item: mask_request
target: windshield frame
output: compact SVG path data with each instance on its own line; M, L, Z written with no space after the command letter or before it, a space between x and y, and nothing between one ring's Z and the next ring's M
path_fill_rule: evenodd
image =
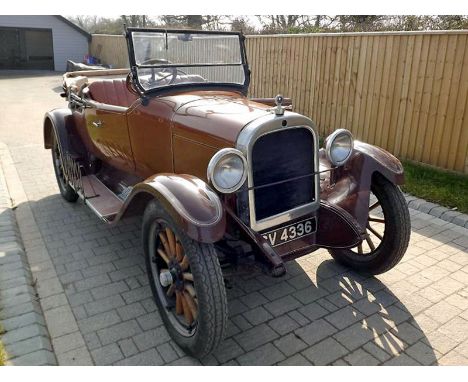
M132 81L142 95L151 94L162 94L175 91L204 90L232 90L240 92L246 96L250 82L250 71L247 60L245 45L245 37L241 32L223 31L207 31L201 30L179 29L143 28L126 28L125 38L126 37L129 56L130 69L132 77ZM199 64L195 65L187 64L173 64L139 65L136 61L133 43L133 32L156 33L162 33L166 34L170 33L228 35L238 36L241 60L241 64ZM229 82L224 83L218 82L195 83L173 84L150 89L145 89L140 83L138 76L138 69L174 67L189 67L192 66L204 67L217 66L242 66L244 74L244 84Z

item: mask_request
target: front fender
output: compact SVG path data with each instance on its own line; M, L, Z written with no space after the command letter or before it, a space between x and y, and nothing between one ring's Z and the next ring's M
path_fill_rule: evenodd
M191 175L167 174L159 174L149 178L133 187L132 191L126 200L121 210L114 221L117 221L124 216L142 212L149 201L156 198L166 209L187 234L191 238L199 242L212 243L220 240L224 235L226 228L226 222L225 211L218 195L209 188L205 182Z
M322 174L321 179L321 199L331 204L337 205L352 215L357 221L362 228L366 226L369 210L369 201L372 178L375 173L379 173L393 183L399 185L404 184L404 172L403 167L398 159L388 152L378 147L361 142L355 141L353 154L346 164L331 171ZM333 167L328 160L323 149L321 149L319 155L321 168L328 168Z

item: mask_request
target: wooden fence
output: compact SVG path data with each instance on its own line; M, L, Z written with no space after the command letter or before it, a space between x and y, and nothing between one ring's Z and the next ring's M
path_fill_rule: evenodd
M252 72L250 96L260 97L273 96L280 93L293 99L295 111L305 114L315 121L322 136L342 126L351 130L355 138L383 147L401 158L405 158L456 171L468 173L468 31L436 31L430 32L400 32L333 34L279 35L247 36L247 55ZM117 67L127 66L125 42L121 36L105 36L93 35L90 53Z
M90 46L90 53L91 55L99 58L103 63L111 65L114 68L122 68L129 67L127 43L123 35L115 35L93 34Z

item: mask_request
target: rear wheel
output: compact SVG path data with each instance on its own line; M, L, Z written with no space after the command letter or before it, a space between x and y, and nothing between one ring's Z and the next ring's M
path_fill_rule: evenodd
M61 194L63 198L69 202L74 202L78 199L78 195L72 187L68 183L65 178L63 166L63 161L56 135L54 133L54 139L52 147L52 157L54 170L59 188Z
M349 249L330 249L330 253L335 260L356 270L372 274L379 274L387 271L394 267L401 259L406 251L410 236L410 219L407 204L403 195L398 187L379 174L375 174L372 183L368 222L366 228L367 237L357 247Z
M179 346L192 356L202 358L214 350L224 338L227 322L227 301L221 268L213 245L197 242L188 237L175 223L173 219L157 201L152 201L145 210L143 221L143 241L145 252L148 275L153 294L169 334Z

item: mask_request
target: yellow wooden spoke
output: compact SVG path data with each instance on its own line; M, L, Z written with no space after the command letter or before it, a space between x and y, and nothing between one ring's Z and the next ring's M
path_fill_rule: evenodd
M162 243L166 254L167 254L169 258L173 258L172 252L171 251L167 240L164 233L160 232L162 233L159 233L159 237Z
M196 306L195 302L192 297L189 293L184 293L184 297L187 303L189 309L193 318L196 319L197 319L198 314L198 310Z
M189 281L193 281L191 282L195 281L193 279L193 275L192 273L184 272L183 275L184 280Z
M160 256L165 262L167 264L169 264L169 259L165 252L161 249L159 248L157 251Z
M181 244L177 241L176 246L176 260L180 262L182 261L184 255L183 254L183 249Z
M192 296L190 297L195 297L196 295L196 293L194 288L191 284L187 284L187 282L184 286L186 291Z
M175 284L174 284L170 285L170 286L167 291L166 294L167 297L171 297L174 293L175 289Z
M183 313L182 297L181 292L177 291L176 292L176 314L180 315L181 314Z
M189 325L192 324L193 321L193 317L186 298L186 294L182 292L181 291L181 296L183 308L183 313L186 321Z
M183 258L182 262L180 264L182 270L184 271L188 269L189 265L189 261L187 256L186 254Z
M176 253L176 249L175 238L174 233L168 228L166 228L166 234L172 257L174 257Z

